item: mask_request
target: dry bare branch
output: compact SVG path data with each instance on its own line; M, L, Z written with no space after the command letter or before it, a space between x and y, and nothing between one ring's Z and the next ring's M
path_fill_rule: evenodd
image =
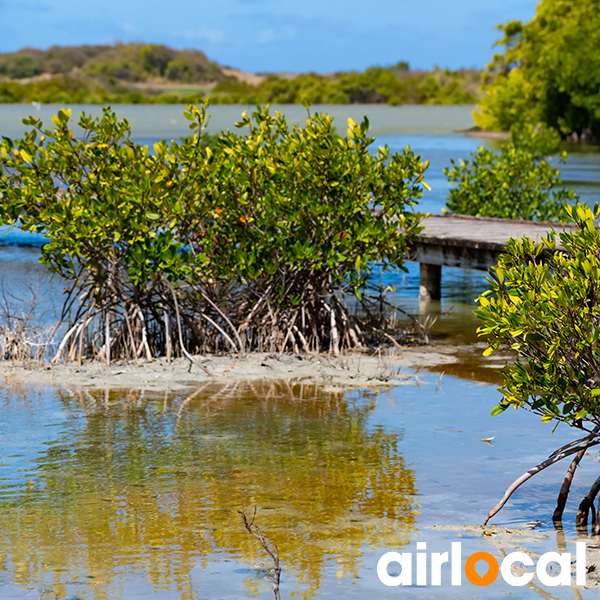
M257 539L266 553L268 554L273 562L274 568L273 590L276 600L281 600L279 589L280 583L280 578L281 570L278 550L277 546L273 546L273 551L267 542L260 528L255 524L256 510L255 506L253 516L251 522L249 522L245 514L241 511L237 511L242 517L243 523L247 531Z

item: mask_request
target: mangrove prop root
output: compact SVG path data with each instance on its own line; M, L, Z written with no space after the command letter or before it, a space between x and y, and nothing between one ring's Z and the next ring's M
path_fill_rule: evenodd
M596 513L596 517L593 524L592 529L592 535L596 536L600 535L600 499L599 497L598 504L598 509Z
M560 453L552 455L547 459L522 475L509 486L501 500L488 514L484 524L486 526L490 519L499 512L518 488L529 479L539 472L567 457L593 446L600 444L600 440L591 440L584 443L580 446L568 449Z
M241 344L239 350L238 348L230 336L211 318L204 313L200 313L201 316L210 323L220 332L230 345L235 353L242 353Z
M90 318L90 314L93 309L95 305L95 300L92 301L87 310L84 318L84 322L79 334L78 362L78 365L81 366L82 362L83 346L85 329L91 320Z
M131 349L136 365L139 365L138 357L137 356L134 338L132 329L127 309L123 307L124 314L130 341Z
M107 309L105 317L105 341L106 355L105 353L106 361L106 365L110 367L111 361L111 347L110 324L110 311Z
M429 345L430 341L429 334L430 329L433 325L436 319L430 323L429 327L428 327L422 323L417 318L393 303L386 300L381 297L375 297L364 293L363 297L368 298L373 301L377 301L399 312L408 318L421 330L424 337L425 344Z
M596 519L594 501L600 490L600 477L598 477L591 487L587 495L584 497L579 506L576 517L576 525L578 528L583 527L587 527L589 512L592 511L592 522L595 523Z
M339 338L336 321L334 308L330 307L326 302L322 302L324 307L330 316L331 338L330 344L332 352L335 357L339 356Z
M142 340L139 347L138 346L137 354L139 357L144 349L146 353L146 357L148 361L152 361L153 357L147 341L147 332L143 312L139 306L137 308L137 313L140 320L141 325L142 329Z
M576 469L585 454L586 450L585 448L577 453L573 459L565 475L557 500L557 505L552 516L553 522L561 522L565 507L568 497L573 477Z
M283 355L287 342L290 337L293 328L295 323L298 312L296 312L293 317L290 325L287 330L287 332L282 345L280 353L280 357Z
M600 426L598 426L593 430L586 436L569 443L558 449L550 455L551 457L556 455L571 447L576 446L585 441L587 441L596 437L600 437L599 430L600 432Z
M172 363L171 362L172 347L171 343L170 330L169 316L167 311L165 309L164 313L165 335L165 341L166 349L165 347L166 356L168 364Z
M553 514L553 523L561 522L571 485L576 470L586 451L586 448L582 448L574 457L565 475L557 500L557 505ZM575 442L579 443L593 439L600 430L600 426L596 426L590 435ZM571 443L561 448L560 448L558 452L566 450L566 449L575 445L574 443ZM557 451L551 455L556 455Z
M223 318L229 326L233 332L237 339L239 346L239 352L242 357L244 353L244 344L240 335L238 331L234 326L231 321L227 316L207 295L201 290L202 295L206 301L210 303L213 307ZM221 330L225 336L227 334Z
M260 528L255 524L256 510L255 506L253 517L251 522L249 522L245 514L241 511L237 511L242 517L243 523L247 531L257 539L267 554L269 555L273 562L274 566L273 590L276 600L281 600L279 591L281 570L278 550L277 546L273 546L273 551L269 546Z
M272 283L241 289L212 282L192 287L195 292L187 294L183 288L172 290L174 284L162 279L140 287L129 285L117 277L107 288L98 288L95 282L85 283L86 289L76 299L79 305L72 316L53 358L54 363L67 361L94 357L109 365L117 359L132 360L166 357L168 361L180 354L197 366L200 354L207 353L234 352L242 356L245 351L258 351L306 353L329 349L333 356L339 356L347 350L382 345L400 347L403 332L399 330L395 320L383 313L380 304L369 301L350 310L346 301L347 290L342 287L333 289L317 282L305 290L294 285L275 295L271 291ZM290 302L285 294L300 298Z
M305 337L298 328L294 325L293 329L297 334L299 338L300 339L305 353L310 353L310 350L309 345Z
M263 295L262 295L258 301L254 306L251 311L245 319L239 329L240 333L247 329L255 314L261 306L264 301L267 300L274 284L270 284L267 288Z
M51 362L52 364L56 364L60 362L63 352L65 347L72 335L78 331L81 324L77 323L67 331L60 343L56 353Z
M371 325L372 330L380 334L387 339L393 343L398 349L402 350L402 347L394 338L384 331L376 327L372 326Z
M179 309L177 298L174 290L172 286L170 286L171 291L174 303L176 314L176 319L177 323L180 346L182 352L186 357L191 362L201 368L207 375L212 376L209 370L207 369L188 352L187 351L183 339Z

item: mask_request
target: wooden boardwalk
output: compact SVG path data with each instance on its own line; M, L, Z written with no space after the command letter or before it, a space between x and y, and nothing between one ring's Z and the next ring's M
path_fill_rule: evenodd
M508 238L528 237L534 240L540 240L553 228L558 232L565 228L574 229L573 227L541 222L476 217L460 215L432 215L422 223L425 227L410 250L409 259L420 263L420 298L425 301L440 299L441 285L441 266L448 266L483 270L487 270L497 263L499 255L504 252Z

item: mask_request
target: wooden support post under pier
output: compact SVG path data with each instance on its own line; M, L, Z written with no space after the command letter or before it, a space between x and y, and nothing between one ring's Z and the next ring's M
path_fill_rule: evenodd
M436 264L420 263L420 287L419 300L421 301L428 302L432 300L441 300L441 265Z
M441 295L441 266L485 270L496 265L499 257L505 251L508 238L527 237L538 242L552 229L558 232L565 230L572 232L577 228L571 224L562 224L455 215L432 215L423 221L424 229L417 237L409 251L408 260L420 262L420 300L426 303L432 300L439 300Z

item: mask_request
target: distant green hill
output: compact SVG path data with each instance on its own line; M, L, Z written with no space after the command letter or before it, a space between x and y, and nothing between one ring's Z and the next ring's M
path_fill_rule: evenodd
M208 59L204 53L198 50L175 50L163 45L143 44L118 44L95 46L54 46L47 50L26 48L14 53L0 54L0 74L14 80L29 78L44 74L89 76L130 82L145 82L154 78L163 78L169 81L192 83L223 80L224 76L218 64Z
M476 102L479 97L479 72L472 70L449 71L436 68L432 71L410 71L407 63L402 62L390 67L373 67L361 72L343 72L327 75L309 74L256 76L220 66L198 50L176 50L163 45L137 43L93 46L54 46L47 50L25 48L13 53L0 54L0 103L96 103L100 104L137 103L188 103L208 95L213 103L253 104L264 103L292 104L301 102L337 104L365 103L404 104L468 104Z

